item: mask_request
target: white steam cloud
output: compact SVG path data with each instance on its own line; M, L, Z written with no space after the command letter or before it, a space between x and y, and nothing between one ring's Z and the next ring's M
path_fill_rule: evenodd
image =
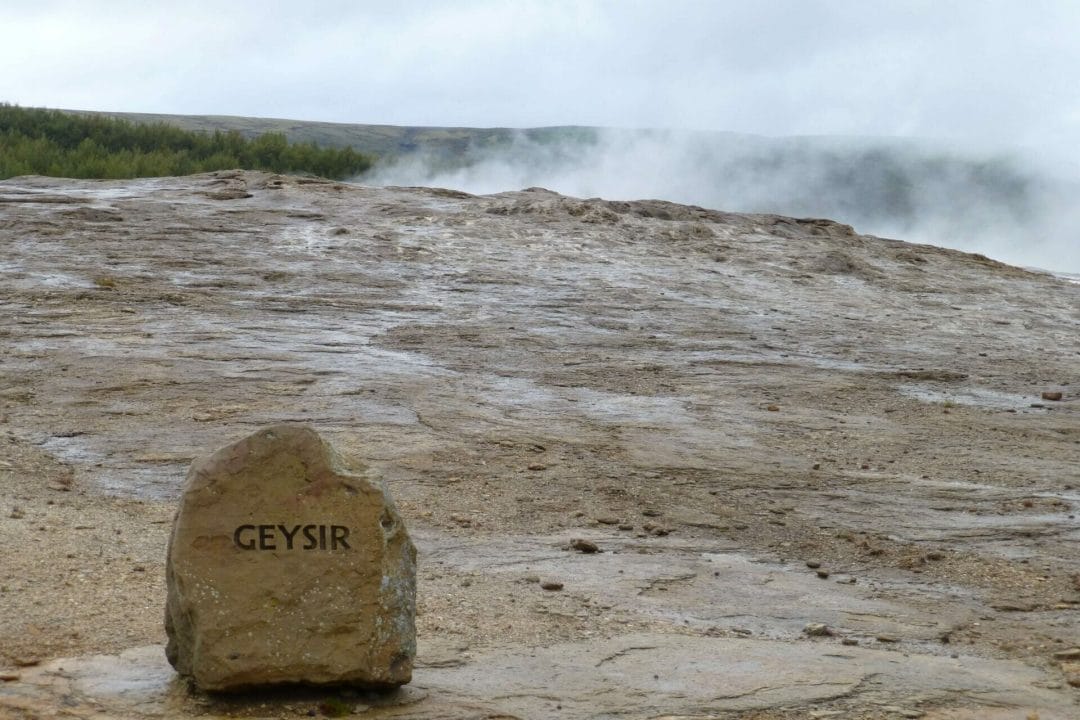
M1016 265L1080 274L1080 209L1075 202L1080 182L1060 178L1028 160L972 150L963 152L914 141L824 138L770 138L740 134L574 129L561 138L558 131L515 131L505 143L450 156L436 148L403 157L362 179L367 184L436 186L483 194L540 186L571 196L622 200L661 199L728 211L776 213L801 217L826 217L851 224L860 232L976 252Z

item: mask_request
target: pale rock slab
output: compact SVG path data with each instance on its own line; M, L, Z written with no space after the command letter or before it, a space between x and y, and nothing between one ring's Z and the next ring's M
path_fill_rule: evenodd
M410 682L415 650L415 549L383 484L366 469L341 457L307 425L278 425L265 428L192 464L170 538L167 569L166 653L170 663L203 690L224 691L281 683L338 684L391 687Z

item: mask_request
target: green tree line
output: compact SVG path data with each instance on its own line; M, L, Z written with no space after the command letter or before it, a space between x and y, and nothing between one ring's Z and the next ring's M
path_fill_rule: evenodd
M143 124L98 115L84 116L52 110L27 108L0 103L0 179L31 174L61 177L114 179L188 174L235 168L262 170L280 173L307 173L334 179L346 179L370 169L373 159L348 147L343 149L321 148L314 143L289 143L283 133L267 133L250 140L236 131L210 133L189 131L163 123Z

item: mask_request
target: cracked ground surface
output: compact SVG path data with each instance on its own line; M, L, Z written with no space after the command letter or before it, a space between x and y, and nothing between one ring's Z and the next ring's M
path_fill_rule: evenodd
M419 548L419 655L413 684L391 697L344 696L353 711L387 717L979 718L1076 718L1080 669L1067 653L1080 644L1080 400L1080 285L968 254L863 236L831 221L730 214L667 203L578 200L539 190L479 197L430 189L379 189L251 172L109 183L22 178L0 183L0 681L0 713L20 717L288 716L317 711L324 695L299 692L224 699L195 695L175 679L161 652L164 552L175 499L190 459L269 422L310 422L339 447L382 472ZM595 542L596 554L570 550L573 539Z

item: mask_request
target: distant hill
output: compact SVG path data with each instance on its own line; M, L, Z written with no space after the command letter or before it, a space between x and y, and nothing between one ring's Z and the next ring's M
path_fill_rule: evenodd
M188 175L217 170L242 168L294 174L310 174L341 180L353 178L371 168L372 158L349 147L339 148L320 146L312 142L290 143L282 133L268 132L249 138L236 131L206 132L186 129L167 122L142 123L102 114L75 113L0 103L0 179L28 175L91 179L114 179Z
M183 115L66 110L72 113L84 115L105 115L140 123L165 123L189 130L209 132L236 130L250 139L267 132L284 133L290 142L313 142L324 147L340 148L347 147L386 161L421 152L443 166L448 167L466 164L478 155L510 146L516 138L523 136L531 142L542 144L591 144L596 142L600 129L575 126L539 128L520 130L505 128L412 127L404 126L335 123L266 118L211 115Z

